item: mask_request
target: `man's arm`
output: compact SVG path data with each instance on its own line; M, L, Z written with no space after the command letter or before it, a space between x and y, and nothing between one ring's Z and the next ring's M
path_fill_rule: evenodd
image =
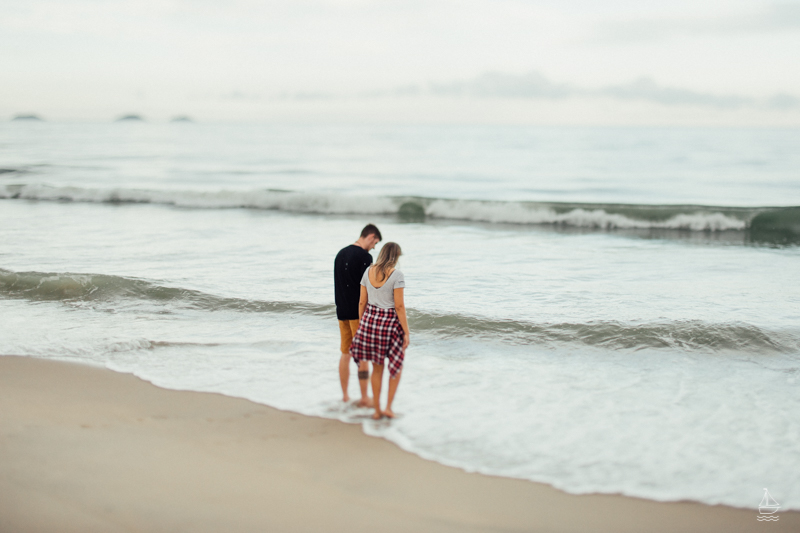
M364 313L367 303L368 299L367 290L365 286L361 285L359 305L359 313L358 311L359 321L360 321Z

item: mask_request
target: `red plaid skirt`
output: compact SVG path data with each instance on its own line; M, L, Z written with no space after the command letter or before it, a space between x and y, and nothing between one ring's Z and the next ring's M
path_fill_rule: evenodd
M383 365L385 357L389 359L390 376L395 377L402 368L404 357L403 343L404 339L404 333L394 308L386 309L371 305L367 305L356 334L351 344L349 352L356 362L369 361L375 364Z

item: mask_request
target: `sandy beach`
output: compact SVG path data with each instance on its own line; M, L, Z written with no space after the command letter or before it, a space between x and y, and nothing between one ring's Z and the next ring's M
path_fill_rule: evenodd
M756 522L757 511L687 502L662 503L614 495L570 495L543 484L467 473L416 457L381 439L365 436L358 426L285 412L244 400L214 394L163 390L133 376L93 367L21 357L0 357L0 531L8 532L311 531L424 531L437 532L498 531L597 532L800 531L800 512L781 513L779 522Z

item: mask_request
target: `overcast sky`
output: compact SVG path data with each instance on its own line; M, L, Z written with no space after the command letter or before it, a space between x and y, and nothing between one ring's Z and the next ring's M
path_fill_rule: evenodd
M0 9L0 116L33 111L50 119L108 120L125 113L138 113L158 122L178 114L189 114L202 121L361 122L714 125L800 126L800 0L781 2L742 0L702 0L661 2L637 0L381 0L1 0Z

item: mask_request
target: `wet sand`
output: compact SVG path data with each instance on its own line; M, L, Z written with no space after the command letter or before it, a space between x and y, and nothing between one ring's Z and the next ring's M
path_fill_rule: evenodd
M0 357L0 532L264 532L413 532L643 532L707 532L800 531L800 512L781 513L779 522L757 522L757 510L705 505L691 502L663 503L615 495L569 495L544 484L468 473L421 459L383 440L364 435L359 426L295 414L216 394L163 390L132 376L94 367L28 358Z

